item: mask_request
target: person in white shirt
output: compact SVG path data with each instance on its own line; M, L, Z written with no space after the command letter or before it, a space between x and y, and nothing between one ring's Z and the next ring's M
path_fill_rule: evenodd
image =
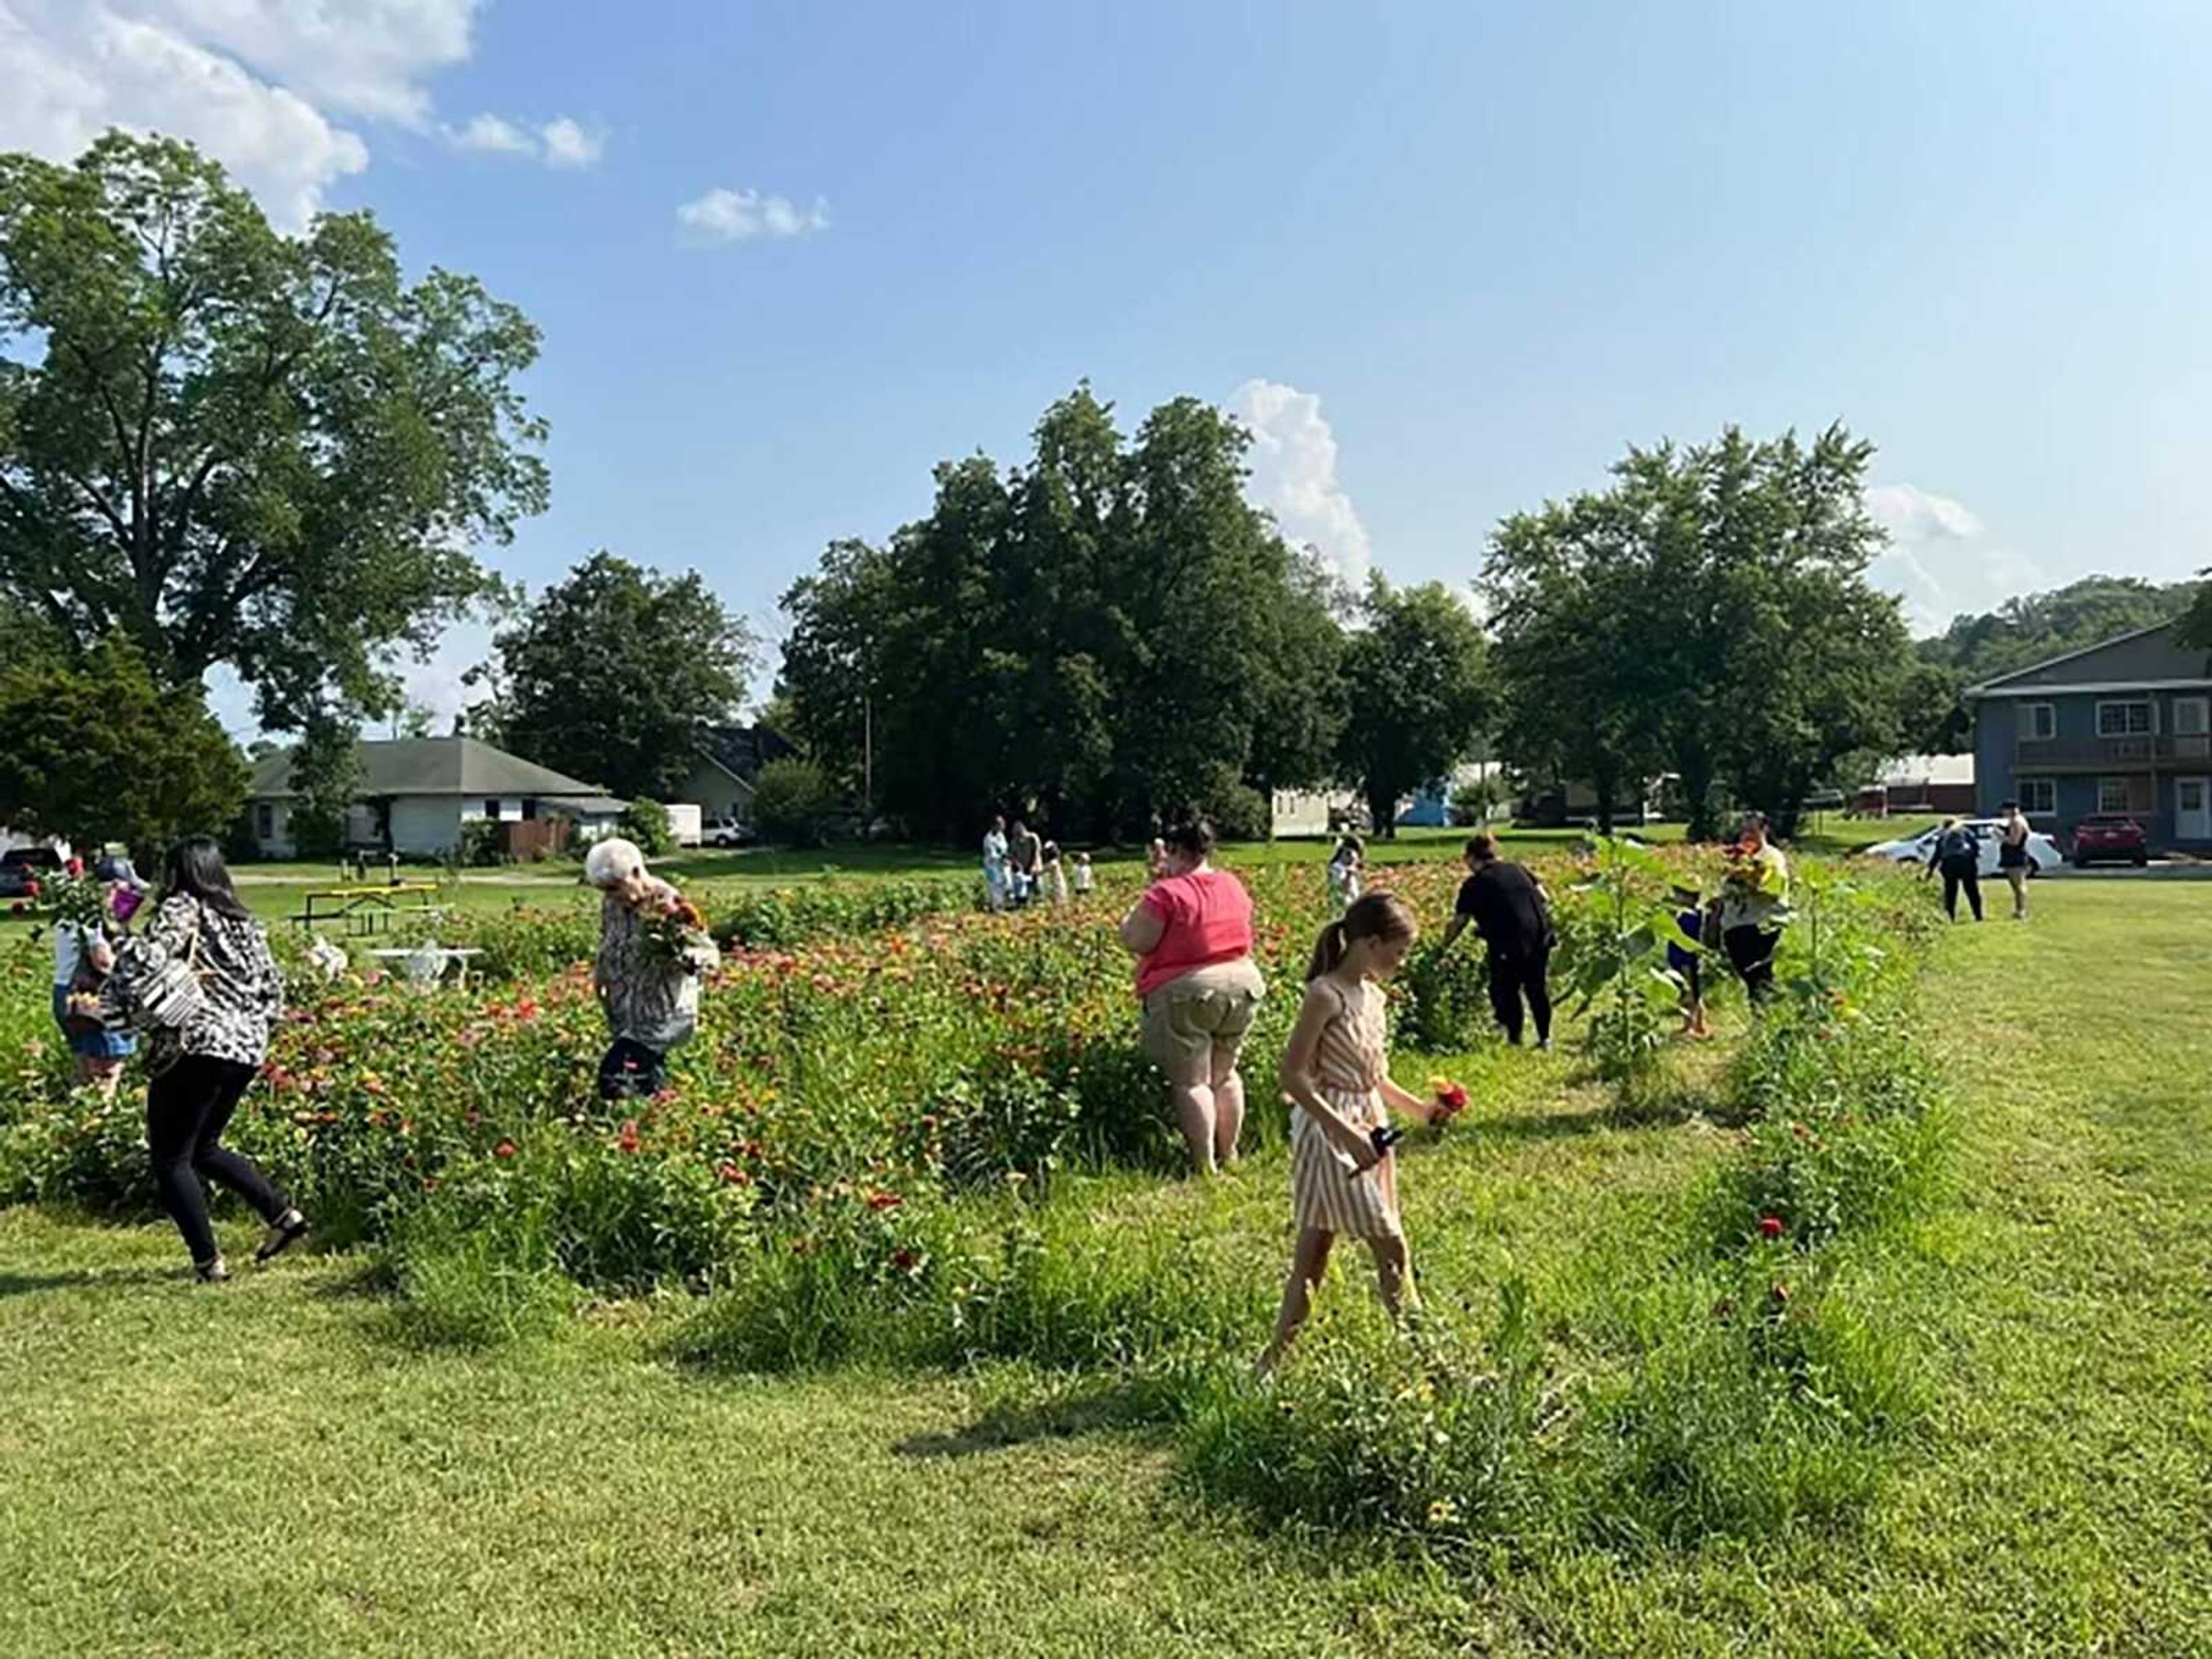
M136 1036L103 1013L100 989L114 965L113 931L106 922L91 925L58 920L54 925L53 1012L74 1058L76 1085L96 1087L103 1097L112 1099L117 1092L126 1060L137 1051ZM135 881L126 878L127 861L103 860L94 869L101 890L103 916L113 918L136 908L139 896Z
M994 912L1006 908L1009 900L1009 845L1003 817L994 817L982 842L982 861L987 908Z

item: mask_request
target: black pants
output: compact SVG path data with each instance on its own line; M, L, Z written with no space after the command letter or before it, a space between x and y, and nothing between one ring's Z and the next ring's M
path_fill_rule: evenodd
M1549 945L1529 950L1504 951L1492 946L1488 952L1488 988L1493 1010L1510 1043L1519 1045L1523 1041L1523 999L1540 1043L1550 1040L1552 1006L1547 981Z
M598 1084L600 1098L609 1100L658 1094L665 1085L665 1053L651 1048L633 1038L617 1038L606 1052L599 1067Z
M1726 930L1722 939L1731 962L1745 984L1748 996L1755 1003L1763 1002L1773 994L1774 956L1780 939L1779 930L1762 930L1753 926L1745 925Z
M219 1255L202 1179L211 1179L241 1196L267 1221L273 1223L291 1206L252 1161L220 1145L220 1139L258 1068L245 1063L187 1055L153 1079L149 1090L147 1124L154 1173L163 1206L180 1231L196 1264L204 1264Z
M1944 890L1944 902L1947 914L1952 920L1956 921L1958 899L1962 889L1967 896L1974 919L1978 921L1984 920L1984 908L1978 878L1978 867L1974 866L1951 866L1947 865L1942 871Z

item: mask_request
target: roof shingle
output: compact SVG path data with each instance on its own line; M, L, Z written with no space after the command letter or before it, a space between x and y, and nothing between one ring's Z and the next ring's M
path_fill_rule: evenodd
M359 740L356 746L362 775L355 793L361 799L410 795L496 798L597 797L604 793L598 787L518 757L466 735L434 738ZM265 757L255 765L249 798L259 799L286 799L294 794L290 775L294 750L283 750Z

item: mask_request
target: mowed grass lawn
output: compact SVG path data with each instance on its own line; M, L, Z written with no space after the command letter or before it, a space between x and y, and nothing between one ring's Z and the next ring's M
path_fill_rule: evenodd
M1112 1399L1014 1370L748 1381L689 1375L658 1357L667 1309L610 1306L546 1342L483 1355L422 1354L401 1343L357 1261L308 1258L210 1291L186 1285L167 1228L96 1228L28 1211L0 1216L0 1654L2145 1654L2212 1652L2212 1041L2201 1012L2212 974L2212 884L2118 880L2039 883L2034 925L1958 927L1939 948L1927 999L1959 1126L1954 1192L1867 1272L1874 1295L1916 1339L1933 1407L1867 1514L1852 1526L1626 1559L1588 1552L1446 1564L1356 1539L1263 1534L1188 1486L1163 1436L1116 1424ZM1636 1242L1713 1154L1720 1133L1695 1120L1620 1123L1565 1060L1490 1052L1459 1063L1482 1103L1477 1120L1407 1160L1409 1227L1429 1296L1486 1297L1510 1273L1548 1293L1592 1274L1659 1271ZM1087 1187L1103 1225L1175 1229L1215 1271L1275 1279L1288 1208L1279 1157L1206 1190L1114 1176ZM1337 1273L1323 1302L1367 1295L1359 1275Z
M884 844L809 849L763 848L686 849L655 866L672 879L704 891L878 876L978 874L981 854L950 847ZM574 863L554 862L463 872L434 901L448 911L503 910L516 905L560 907L586 902ZM240 890L256 913L274 922L300 913L311 890L354 890L333 865L292 862L238 866ZM1927 827L1923 818L1864 819L1825 815L1808 821L1799 845L1815 852L1842 852ZM1469 833L1462 829L1412 829L1389 841L1371 841L1367 855L1373 865L1455 859ZM1298 838L1231 846L1223 859L1232 866L1326 861L1334 842L1327 839ZM1505 843L1534 851L1579 840L1583 831L1507 830L1499 832ZM1139 863L1141 849L1116 848L1097 854L1101 871ZM1655 842L1680 841L1683 825L1669 823L1629 831ZM438 872L425 866L405 866L400 874L407 883L435 881ZM365 885L371 890L386 880L378 866Z

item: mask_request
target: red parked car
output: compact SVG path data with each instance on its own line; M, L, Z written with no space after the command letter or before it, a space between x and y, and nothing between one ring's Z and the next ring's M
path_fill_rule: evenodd
M2098 861L2128 862L2142 867L2149 860L2145 831L2136 821L2124 814L2097 814L2084 817L2075 827L2072 861L2079 868Z

